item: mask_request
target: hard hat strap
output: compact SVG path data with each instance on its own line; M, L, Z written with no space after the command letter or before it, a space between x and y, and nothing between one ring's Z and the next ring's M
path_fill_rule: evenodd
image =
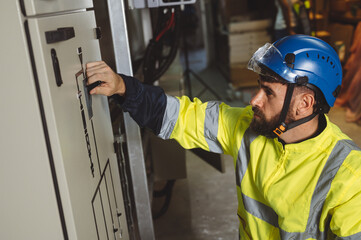
M273 130L273 132L278 136L279 136L283 134L284 132L288 130L288 127L286 123L285 122L289 108L293 93L295 85L296 84L288 84L285 98L283 106L281 112L279 120L280 126Z
M289 108L295 85L297 84L289 84L287 88L287 90L285 98L283 107L281 113L279 123L280 121L280 125L275 129L273 131L278 137L288 130L307 122L311 120L317 115L320 113L317 111L312 114L311 115L304 118L298 120L289 124L286 124L285 122Z
M307 117L303 118L289 124L288 125L288 130L293 128L297 126L307 122L311 120L317 115L320 113L317 112L315 112L313 113Z

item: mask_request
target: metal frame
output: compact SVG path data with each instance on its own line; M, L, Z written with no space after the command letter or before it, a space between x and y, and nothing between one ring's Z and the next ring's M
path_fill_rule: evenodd
M189 4L193 4L197 1L195 0L181 0L170 2L164 2L164 0L128 0L130 8L153 8L167 6L184 5Z
M135 208L140 239L145 240L151 240L155 239L148 187L143 150L140 131L138 126L128 113L124 113L124 120L127 146L128 150L130 171L131 173L131 180L133 184L133 191L135 203ZM123 1L115 0L107 0L108 11L114 51L116 72L128 75L133 75L132 69L128 36L127 31L127 27Z

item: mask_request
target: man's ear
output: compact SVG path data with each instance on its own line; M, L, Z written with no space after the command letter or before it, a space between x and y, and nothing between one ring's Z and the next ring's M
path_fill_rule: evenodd
M309 93L301 93L303 94L299 94L298 98L299 96L296 112L297 115L308 115L312 113L313 113L313 107L315 103L315 98L313 94Z

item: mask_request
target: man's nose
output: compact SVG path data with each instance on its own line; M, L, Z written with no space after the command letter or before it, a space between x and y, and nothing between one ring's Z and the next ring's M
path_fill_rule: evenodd
M250 103L252 107L256 107L261 108L263 107L263 95L262 90L259 90L255 96L251 99Z

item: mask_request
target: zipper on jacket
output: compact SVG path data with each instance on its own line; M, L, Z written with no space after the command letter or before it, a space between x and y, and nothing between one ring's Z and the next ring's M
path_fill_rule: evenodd
M280 173L283 168L288 155L288 151L287 151L283 149L282 152L281 156L280 156L277 164L271 175L268 178L265 185L264 190L264 195L267 200L267 198L268 192L270 187L274 182L277 177Z

